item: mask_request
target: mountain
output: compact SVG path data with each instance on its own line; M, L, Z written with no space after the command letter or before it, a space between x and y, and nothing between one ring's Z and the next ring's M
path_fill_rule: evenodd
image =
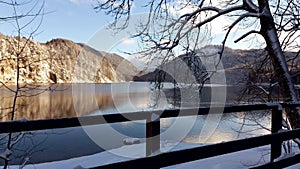
M135 65L134 65L129 61L118 55L114 53L109 53L102 51L101 50L101 55L108 59L113 66L117 72L121 72L124 77L126 81L132 81L133 79L133 75L135 75L137 73L137 69Z
M207 73L206 69L201 60L197 55L193 54L188 54L186 55L182 55L168 62L167 62L160 67L155 69L153 72L140 72L137 76L133 77L134 81L150 81L161 80L164 82L172 82L175 80L179 83L192 83L196 82L201 83L207 74ZM161 72L163 77L162 79L157 79L162 77L158 76Z
M179 82L185 82L186 75L193 76L199 82L201 82L207 73L215 70L214 66L220 61L218 69L220 71L224 71L226 78L226 84L232 84L245 83L249 80L254 83L270 83L270 78L274 78L273 67L270 60L266 59L267 53L264 49L255 49L247 50L233 49L225 47L221 60L218 53L222 46L213 45L209 45L198 50L193 53L195 54L187 54L179 56L176 58L163 64L160 69L166 72L164 79L165 82L173 82L174 77ZM297 74L300 67L300 62L299 57L297 58L294 56L299 56L294 52L285 52L291 70ZM136 76L134 78L135 81L154 81L158 77L159 69L156 69L152 72L141 72ZM188 64L191 60L194 64ZM188 74L188 69L190 71ZM174 72L170 73L167 72Z
M22 83L80 83L85 82L96 83L115 82L128 81L135 73L136 69L130 62L118 55L98 51L84 44L77 43L64 39L54 39L45 43L39 43L29 39L18 37L11 37L0 34L0 81L4 83L16 83L16 75L17 65L19 65L20 79L18 80ZM16 59L18 55L19 60Z
M179 56L165 63L160 67L151 72L142 71L138 72L136 67L130 62L119 55L96 50L82 43L77 43L64 39L54 39L45 43L40 43L26 38L5 36L0 33L0 82L12 84L16 82L16 75L17 65L19 65L20 83L101 83L112 82L135 81L149 81L162 80L166 82L173 82L174 78L178 82L195 82L202 83L209 72L214 71L214 65L219 62L218 50L220 52L220 46L212 45L204 47L192 53ZM245 83L249 79L254 83L258 82L261 83L268 82L273 75L272 66L269 60L265 60L267 54L264 49L241 50L237 50L226 47L220 62L222 66L218 69L225 72L226 80L227 84ZM289 67L295 74L299 74L300 64L299 58L296 58L297 53L291 52L285 52L287 60L292 60L287 64L294 65ZM163 79L157 79L159 73L161 73L160 69L166 72ZM256 70L260 67L264 68L259 71Z
M215 46L208 46L203 48L192 53L184 54L177 57L172 60L166 62L152 72L141 72L136 76L134 78L135 81L154 81L159 78L158 74L161 72L165 73L163 80L165 82L173 82L174 78L178 83L185 83L187 82L194 83L196 82L201 84L205 78L210 73L208 72L214 71L216 63L220 60L218 54L219 48ZM228 65L223 65L224 68L221 68L222 70L226 67L231 67Z

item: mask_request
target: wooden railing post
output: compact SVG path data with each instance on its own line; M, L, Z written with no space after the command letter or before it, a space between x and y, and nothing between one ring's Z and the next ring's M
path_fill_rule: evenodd
M155 152L160 152L160 116L153 113L152 112L151 117L146 118L146 156L149 156Z
M272 134L277 133L282 129L282 107L279 103L277 107L272 109L271 130ZM281 148L282 142L280 141L276 141L275 139L275 142L271 143L271 161L273 161L281 155Z

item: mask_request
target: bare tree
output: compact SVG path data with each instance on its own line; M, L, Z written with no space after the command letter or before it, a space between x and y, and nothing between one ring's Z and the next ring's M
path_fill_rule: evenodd
M153 56L156 57L163 52L167 52L166 57L171 52L177 49L183 49L187 52L194 51L203 40L200 35L207 31L211 23L221 17L228 17L231 21L230 25L225 25L225 35L222 42L222 46L219 52L220 58L222 57L226 43L234 30L239 31L248 30L233 42L237 43L247 38L263 37L269 57L272 63L275 76L285 102L297 101L297 95L287 63L286 57L283 50L298 50L299 45L295 43L299 36L298 32L300 20L299 15L300 8L298 0L290 0L286 1L274 0L237 0L231 1L225 0L221 1L201 0L188 0L184 1L168 0L150 0L145 4L140 5L149 10L148 21L143 24L139 25L141 31L135 36L140 37L141 41L147 43L147 47L145 55L149 57ZM128 24L133 5L137 6L138 2L133 0L118 0L108 1L99 1L95 8L97 10L105 10L107 14L114 16L115 20L112 26L117 26L118 21L125 17L125 23L118 26L123 29ZM300 128L300 112L298 108L287 109L287 117L292 128Z
M27 97L31 97L45 91L47 88L42 87L37 85L28 83L24 78L23 73L24 69L28 68L32 64L41 60L41 58L35 59L28 59L32 56L25 51L30 51L31 41L34 36L38 34L38 30L42 22L44 14L44 1L26 1L20 2L15 0L0 1L0 5L4 8L10 8L13 14L8 14L8 16L1 16L0 21L11 25L13 29L12 34L16 36L8 41L11 55L7 57L2 57L0 62L6 63L10 63L12 65L2 65L2 73L4 74L4 66L10 66L15 74L11 79L1 79L1 88L5 88L8 93L5 97L12 97L11 105L7 107L1 107L2 116L8 116L10 120L15 120L16 115L20 107L22 107L22 98ZM12 154L13 148L26 133L9 133L8 135L3 137L2 139L6 140L6 148L1 154L0 158L4 160L4 167L2 168L7 168L9 164L9 158ZM25 7L25 11L20 9ZM24 161L24 164L28 162L29 161Z

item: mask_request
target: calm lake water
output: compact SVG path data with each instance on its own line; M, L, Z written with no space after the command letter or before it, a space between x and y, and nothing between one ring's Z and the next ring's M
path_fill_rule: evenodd
M23 97L19 100L16 119L24 118L29 119L38 119L53 118L72 117L105 114L120 112L124 113L128 112L158 109L168 109L176 107L198 107L200 99L200 106L207 106L213 100L211 94L213 90L222 96L224 87L216 86L211 87L207 86L202 89L200 97L197 93L197 87L186 87L174 91L171 84L165 84L165 90L160 92L153 90L149 83L117 83L115 84L85 84L59 85L48 87L43 86L34 91L23 93L30 97ZM145 121L132 122L120 123L63 129L47 130L25 133L13 149L12 159L10 164L21 164L25 158L30 158L29 163L37 163L49 161L61 160L95 153L123 146L123 139L130 137L139 138L145 142ZM253 113L240 112L240 113L221 115L215 117L210 115L206 116L161 119L161 140L181 141L192 143L214 143L248 137L269 132L254 125L257 123L262 124L269 128L269 114L260 112L251 112ZM11 93L2 87L1 96L1 108L9 107L12 103ZM227 104L231 102L238 93L237 87L227 87ZM5 148L6 138L3 134L4 139L0 139L0 151L4 151ZM8 114L7 110L1 109L2 121L6 121L9 117L4 115ZM46 88L50 90L37 94ZM241 125L244 121L248 125Z

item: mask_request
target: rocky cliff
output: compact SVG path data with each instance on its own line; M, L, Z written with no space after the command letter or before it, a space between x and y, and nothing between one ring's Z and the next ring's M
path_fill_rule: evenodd
M0 81L4 83L15 83L17 79L17 72L19 66L19 82L24 83L84 83L89 82L93 83L118 82L130 80L131 76L131 73L135 72L135 67L130 62L115 54L111 54L103 52L100 52L85 45L72 42L73 41L62 39L54 39L46 43L40 43L24 38L16 37L12 37L1 35L0 38Z

